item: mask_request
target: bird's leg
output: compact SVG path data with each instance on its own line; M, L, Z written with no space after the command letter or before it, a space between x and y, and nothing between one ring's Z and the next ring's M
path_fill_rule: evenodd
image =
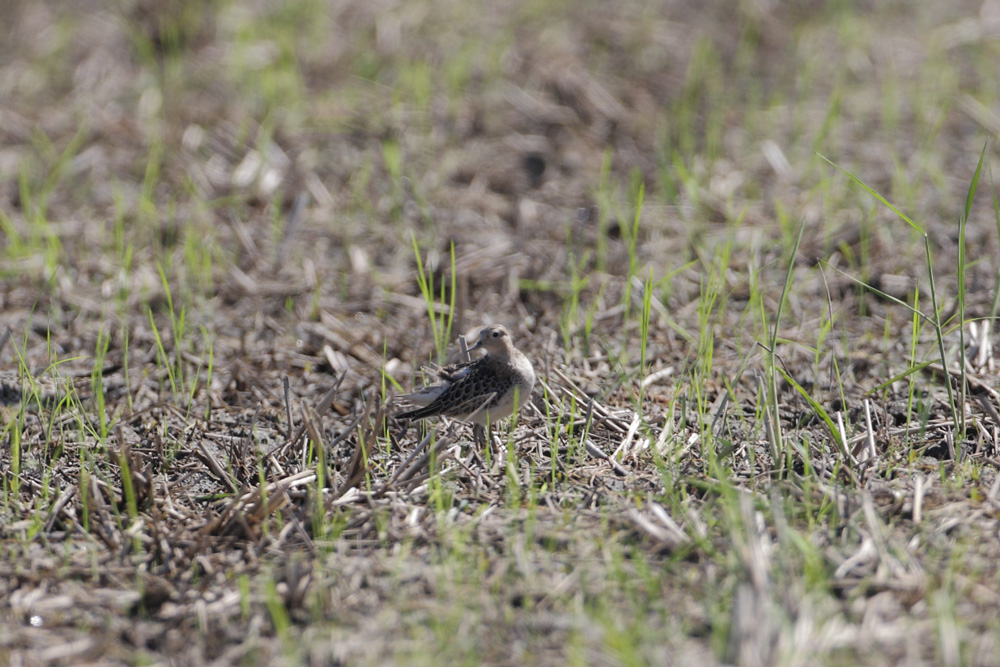
M489 451L483 448L484 437L483 436L483 427L477 424L473 424L473 429L474 445L471 451L471 459L481 470L486 470L489 459ZM486 461L480 458L479 451L481 450L485 453Z
M487 460L492 462L496 466L503 453L503 443L500 435L494 432L493 424L490 423L486 426L474 425L474 432L477 445L481 447L485 453Z

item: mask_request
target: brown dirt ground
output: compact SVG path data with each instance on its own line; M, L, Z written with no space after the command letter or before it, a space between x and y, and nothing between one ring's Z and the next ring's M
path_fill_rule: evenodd
M816 150L857 171L879 192L898 194L928 227L945 315L955 312L956 221L993 112L969 98L989 77L968 44L996 41L993 2L858 7L866 33L845 53L825 3L684 3L495 3L481 15L463 3L260 3L12 1L0 6L0 206L8 232L0 242L0 313L11 336L0 349L5 499L0 511L0 660L15 664L334 664L456 660L485 664L811 664L990 664L998 649L1000 535L995 374L982 370L968 397L969 427L956 438L940 375L916 375L927 422L918 434L907 432L905 381L871 395L875 460L841 467L828 430L789 383L781 382L781 427L792 448L787 461L773 461L761 406L765 363L759 309L777 313L791 236L806 225L782 322L780 364L830 412L843 411L858 456L867 436L863 398L909 366L910 314L862 289L834 267L903 299L930 293L921 251L902 224L812 157ZM433 335L417 285L411 231L417 235L437 284L451 280L449 245L455 245L456 333L492 320L509 325L542 379L505 449L477 451L461 425L439 431L435 468L420 459L420 433L386 422L382 370L409 388L433 353ZM925 109L904 99L896 126L880 122L889 74L919 91L927 60L945 53L958 74L955 105L942 111L932 151L920 143ZM967 313L988 315L997 265L997 233L987 207L978 207L968 227ZM601 198L602 181L647 188L629 298L629 205ZM645 375L665 371L640 392L638 313L646 275L658 282ZM594 313L589 341L581 317L562 330L572 264L581 267L580 311ZM418 61L430 66L432 96L421 104L404 97ZM691 152L689 189L662 176L674 171L664 145ZM300 31L292 77L271 76L290 56L277 31L287 22ZM699 308L726 243L734 248L715 284L720 305L706 316ZM713 46L719 75L690 85L703 45ZM472 61L459 95L443 85L457 56ZM786 149L790 170L782 173L761 148L765 138ZM686 126L662 114L688 96L696 117ZM822 143L813 143L837 93L840 111ZM615 466L579 446L585 429L595 449L622 454ZM807 535L815 562L788 550L794 535ZM922 359L937 350L928 329L918 341ZM907 196L893 177L901 171L918 183ZM742 44L750 24L756 40L750 65ZM828 341L817 345L817 330L835 319ZM784 102L751 116L769 94ZM404 158L401 178L390 163L396 148Z

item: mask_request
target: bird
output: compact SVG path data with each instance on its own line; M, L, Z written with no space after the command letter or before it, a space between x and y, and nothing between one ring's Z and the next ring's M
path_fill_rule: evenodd
M535 374L530 360L514 346L510 332L503 325L489 325L482 329L476 342L469 350L483 349L487 354L472 361L432 369L440 381L414 392L400 396L401 400L418 407L394 415L399 420L417 420L435 416L441 416L485 426L514 414L529 397L535 382Z

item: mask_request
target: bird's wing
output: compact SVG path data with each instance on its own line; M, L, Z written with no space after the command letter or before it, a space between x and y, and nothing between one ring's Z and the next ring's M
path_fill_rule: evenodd
M455 414L470 414L482 408L486 409L490 407L495 403L497 396L497 392L491 392L487 394L481 394L469 397L460 403L456 405L452 412Z
M450 382L456 382L470 373L476 365L479 360L469 362L459 363L447 365L442 367L438 366L431 367L430 370L441 379Z
M439 398L446 392L451 383L439 383L437 384L429 385L410 393L400 395L398 398L409 403L420 406L425 406L429 405Z
M442 366L432 365L423 367L425 373L437 376L440 381L423 387L411 393L401 395L400 398L419 405L426 405L445 394L450 388L467 376L473 369L476 362L472 362Z

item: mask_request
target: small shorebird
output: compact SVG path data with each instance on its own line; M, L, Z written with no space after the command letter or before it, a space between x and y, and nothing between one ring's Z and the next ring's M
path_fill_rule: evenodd
M512 415L528 398L536 380L533 367L525 355L515 348L510 334L504 326L492 325L482 329L477 342L469 350L484 349L487 355L470 362L433 369L441 381L409 394L401 395L401 399L418 407L396 414L396 419L421 419L434 416L442 416L483 426Z

